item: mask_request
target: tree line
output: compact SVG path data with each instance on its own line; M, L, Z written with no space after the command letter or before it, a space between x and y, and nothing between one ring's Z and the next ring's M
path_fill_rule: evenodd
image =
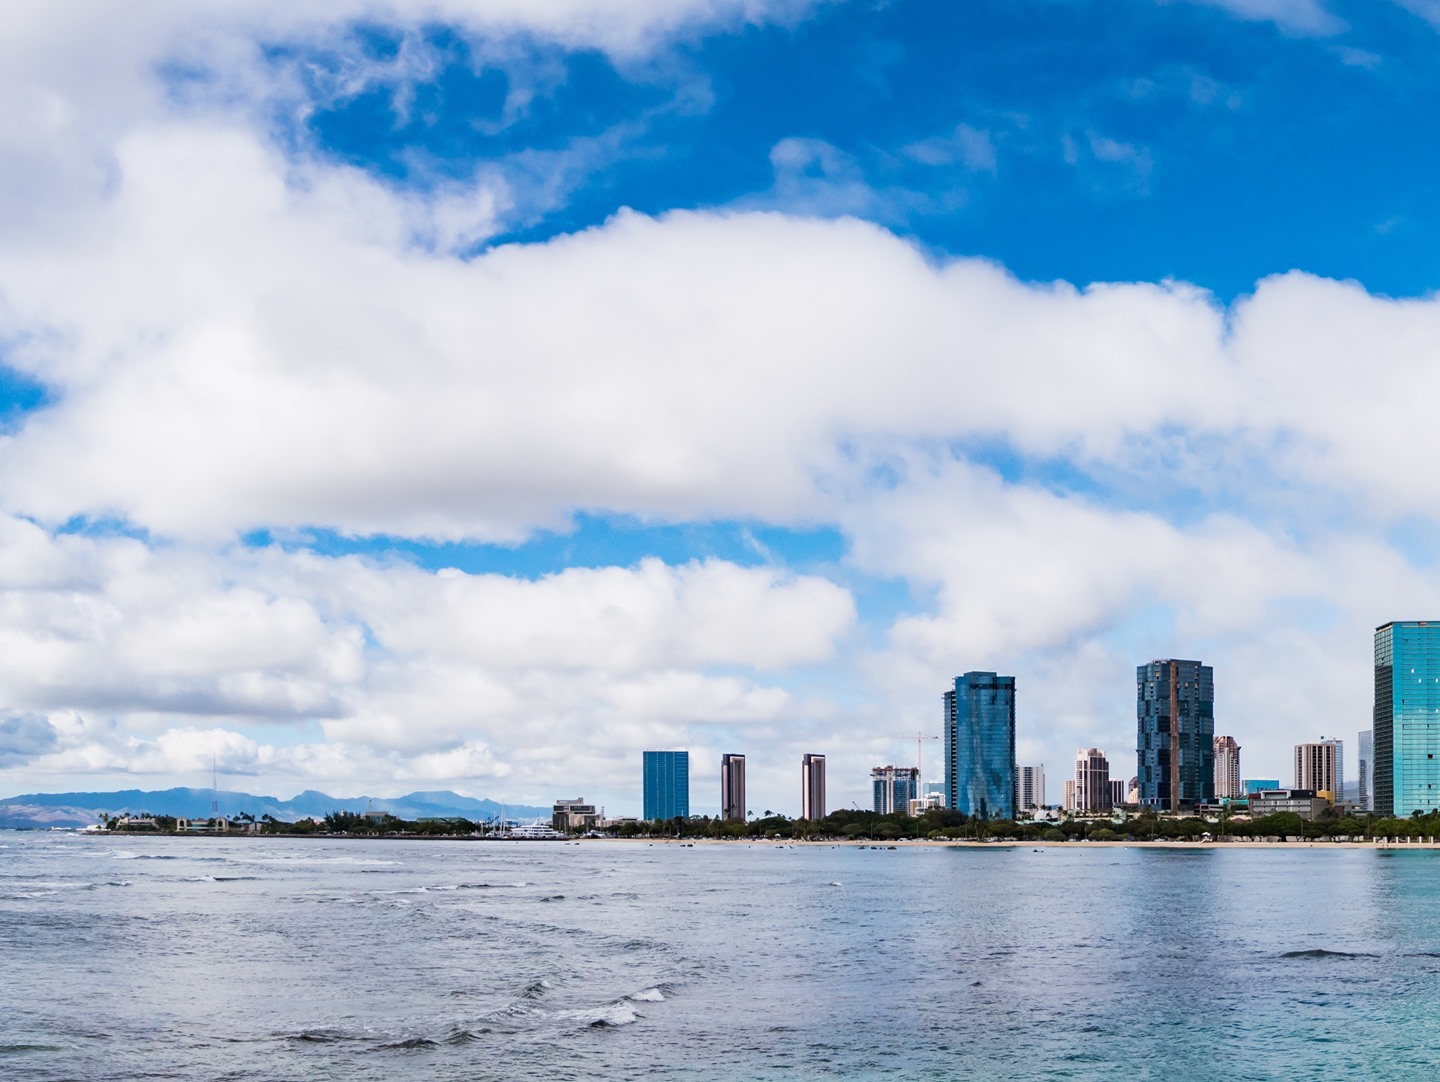
M1296 813L1284 812L1255 819L1236 819L1225 813L1214 820L1198 817L1167 817L1148 811L1130 815L1122 821L1068 817L1059 821L991 820L968 816L955 810L934 808L917 817L852 810L837 811L819 820L792 819L771 813L753 820L725 820L704 816L622 824L616 833L623 837L658 836L687 838L820 839L887 841L900 840L1099 841L1197 840L1206 835L1249 840L1270 838L1316 840L1338 837L1367 839L1440 838L1440 813L1402 818L1329 814L1308 822Z

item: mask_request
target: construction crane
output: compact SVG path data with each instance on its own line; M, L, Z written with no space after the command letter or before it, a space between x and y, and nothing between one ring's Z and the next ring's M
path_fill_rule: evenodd
M941 737L924 734L921 730L914 733L899 734L896 739L915 739L917 747L917 773L916 794L918 798L924 799L923 780L923 741L938 741Z

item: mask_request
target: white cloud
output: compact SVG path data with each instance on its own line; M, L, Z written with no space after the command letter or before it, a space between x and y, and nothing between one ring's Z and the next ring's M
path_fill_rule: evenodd
M933 727L946 678L987 664L1022 676L1026 749L1063 766L1074 745L1129 741L1133 665L1159 653L1200 654L1217 665L1223 704L1248 750L1275 759L1298 733L1364 723L1369 625L1440 603L1435 575L1410 566L1376 534L1409 515L1433 522L1440 481L1422 469L1440 450L1429 419L1440 318L1434 299L1398 302L1299 273L1268 280L1229 310L1189 285L1024 283L984 260L938 260L873 224L772 213L621 214L600 229L462 259L455 254L494 234L524 200L496 170L423 196L394 190L360 172L281 152L259 122L265 106L307 107L286 69L259 61L259 43L326 49L342 58L334 93L422 76L430 61L412 31L432 18L472 33L604 49L624 65L669 36L803 14L809 4L731 2L159 4L84 10L113 34L75 34L76 5L12 5L0 14L0 327L10 362L49 385L57 399L0 442L0 694L18 713L0 723L0 774L186 776L207 766L306 783L498 780L536 801L582 784L633 795L636 751L691 740L699 792L715 748L757 745L756 776L780 785L800 749L831 753L837 795L912 724ZM905 582L916 598L867 651L849 591L824 577L710 561L579 569L528 581L234 546L244 529L326 526L343 533L517 540L580 510L640 518L839 525L855 548L839 575ZM775 146L776 200L794 212L883 214L883 199L832 144L788 138ZM1073 485L1007 481L965 462L962 448L988 442L1023 461L1058 460L1081 478ZM1219 6L1299 32L1331 33L1338 25L1320 4L1225 0ZM366 68L343 24L363 16L412 35L396 61ZM914 156L995 169L989 134L964 127ZM1088 132L1069 151L1146 175L1145 148ZM155 542L56 534L75 515L116 518L154 534ZM171 100L154 66L204 59L188 100ZM564 173L564 157L530 160L535 175ZM1274 658L1319 677L1287 680ZM795 670L826 668L812 687Z
M265 549L153 548L126 538L49 537L28 522L0 519L0 553L28 558L1 562L0 697L21 711L0 722L0 772L13 776L140 775L190 778L215 757L224 773L363 787L408 780L453 781L469 789L483 779L510 779L538 801L583 759L622 773L641 748L710 726L772 722L818 709L772 682L784 669L829 662L855 623L854 604L845 590L823 579L711 561L669 567L653 559L629 568L572 569L533 581Z
M961 123L948 135L922 140L903 148L903 153L922 164L934 166L950 165L959 162L973 172L995 173L997 161L996 149L990 132Z
M1272 22L1284 31L1303 36L1331 36L1346 29L1346 23L1333 14L1322 0L1192 0L1192 2L1222 9L1241 19L1262 22Z

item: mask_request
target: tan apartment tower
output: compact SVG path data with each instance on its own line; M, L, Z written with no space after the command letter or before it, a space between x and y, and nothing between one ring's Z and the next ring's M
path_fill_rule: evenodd
M826 784L825 780L826 760L823 754L805 753L802 758L802 810L801 817L812 822L826 816Z
M745 756L741 754L723 754L721 765L721 818L725 820L744 820L746 816Z
M1241 747L1233 737L1226 735L1213 737L1214 761L1214 794L1217 799L1236 799L1245 796L1241 783L1241 777L1239 755Z
M1082 812L1109 812L1113 807L1109 781L1109 762L1104 752L1098 748L1078 749L1075 764L1075 809Z
M1343 800L1343 741L1323 738L1319 741L1303 743L1295 746L1294 788L1313 791L1318 795L1326 794L1333 804Z

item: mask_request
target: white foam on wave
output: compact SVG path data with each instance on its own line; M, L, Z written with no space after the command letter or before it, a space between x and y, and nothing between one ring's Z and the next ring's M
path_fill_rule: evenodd
M617 1002L603 1007L559 1012L559 1017L577 1020L593 1027L620 1026L634 1023L640 1016L629 1002L623 999Z
M639 1002L662 1002L665 998L663 994L658 988L653 987L629 995L626 998L632 1001Z

